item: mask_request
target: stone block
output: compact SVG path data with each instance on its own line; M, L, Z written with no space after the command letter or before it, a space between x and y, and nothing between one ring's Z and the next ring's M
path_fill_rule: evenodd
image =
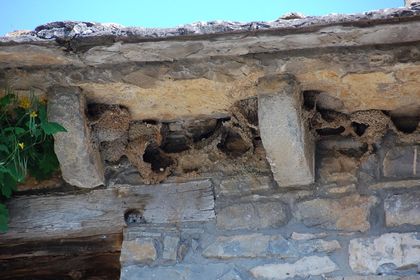
M302 202L297 204L297 210L295 214L297 218L303 222L307 226L318 226L322 228L334 230L357 231L361 231L363 232L369 230L370 226L368 219L370 212L370 208L377 203L377 199L372 196L361 196L357 194L352 195L337 199L320 199L320 198Z
M258 114L260 133L264 148L273 173L274 178L280 186L285 186L306 185L314 182L314 143L311 138L301 114L302 98L300 87L292 75L277 75L275 76L267 76L259 79L257 91L258 91Z
M281 226L287 223L288 220L285 206L280 202L248 202L225 207L219 210L216 216L217 226L222 229L232 230L239 229L250 229L273 228Z
M369 186L369 189L372 190L391 189L396 188L404 188L404 189L420 187L420 181L419 179L415 179L413 180L391 181L387 182L382 182L373 184Z
M399 276L395 275L391 276L390 275L384 276L380 275L371 275L367 276L343 276L327 278L327 280L418 280L420 279L420 275L404 276Z
M360 238L351 240L349 246L349 264L353 271L357 273L368 274L370 273L375 274L379 273L390 274L415 267L420 263L420 234L413 232L411 233L387 233L378 237Z
M386 198L384 202L385 216L386 225L390 227L395 226L400 226L404 224L416 225L420 225L420 192L413 192L411 193L406 193L398 195L394 195Z
M266 258L270 257L283 258L294 258L318 252L328 253L342 248L341 247L337 240L327 241L319 239L301 241L287 240L280 235L266 235L257 233L253 234L230 236L221 236L204 249L203 256L210 258L224 259L241 258L254 258L259 257Z
M85 98L78 88L72 87L52 87L49 92L48 115L49 120L60 124L67 129L67 133L58 133L54 135L54 149L60 164L63 179L70 184L78 187L87 188L92 188L104 184L104 174L102 162L98 149L93 144L91 140L91 133L85 116L86 104Z
M299 277L304 278L312 276L321 275L332 272L338 270L337 265L328 257L311 256L300 259L294 263L290 263L268 264L255 267L251 269L251 273L255 278L260 279L268 279L272 280L283 279L287 279L295 277Z
M121 251L120 259L120 263L127 265L132 264L149 264L157 259L157 251L154 242L153 238L136 238L135 240L123 241Z
M154 280L211 280L215 279L226 280L241 280L240 276L235 271L232 267L232 264L196 264L192 265L179 265L168 267L155 267L157 268L143 267L133 265L122 267L120 280L137 280L141 279Z
M383 176L387 178L403 178L420 177L420 162L419 147L415 146L402 146L398 147L394 147L386 152L382 165L383 171Z
M216 188L216 196L225 196L244 195L260 191L266 191L274 188L272 180L269 176L261 176L245 175L245 176L229 178L222 180L220 184Z
M164 261L171 262L175 262L177 259L178 243L179 245L180 239L178 236L170 236L168 235L164 237L163 242L163 249L162 258Z

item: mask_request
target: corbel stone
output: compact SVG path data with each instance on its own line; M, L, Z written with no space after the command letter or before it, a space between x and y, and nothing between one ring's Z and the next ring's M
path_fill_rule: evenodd
M258 113L260 134L273 175L279 186L287 186L306 185L314 182L314 142L311 138L304 119L302 117L302 97L300 85L295 79L293 75L285 74L277 75L265 76L259 79L257 86L258 96Z
M78 87L62 87L56 86L50 88L48 94L48 120L56 122L66 128L67 132L61 132L54 135L54 149L60 164L63 179L68 183L75 186L83 188L92 188L104 184L104 173L103 166L99 151L93 144L91 137L91 132L85 115L86 107L86 102L85 97Z

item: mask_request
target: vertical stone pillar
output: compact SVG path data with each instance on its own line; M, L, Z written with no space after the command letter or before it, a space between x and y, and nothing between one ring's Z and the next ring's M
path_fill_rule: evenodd
M54 149L59 161L63 179L70 184L78 187L87 188L92 188L104 184L104 174L102 162L99 151L95 149L91 140L91 135L85 114L86 106L86 100L78 87L53 87L49 90L48 97L48 116L49 120L60 124L67 129L67 132L57 133L54 137Z
M260 133L269 163L275 179L280 186L285 186L306 185L314 182L314 143L310 138L309 132L306 128L302 115L302 96L300 87L297 81L290 75L284 74L280 75L266 76L259 79L258 84L258 113Z

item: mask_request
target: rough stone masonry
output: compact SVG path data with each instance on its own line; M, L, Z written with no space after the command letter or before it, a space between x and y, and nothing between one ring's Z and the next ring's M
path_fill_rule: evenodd
M0 85L11 85L22 96L32 91L48 98L50 119L63 124L69 132L57 134L55 146L62 173L51 181L35 182L9 201L10 231L0 236L0 279L92 279L273 280L279 279L384 280L420 280L420 8L416 1L406 1L406 8L388 9L353 15L332 15L321 17L288 16L271 22L208 22L167 29L127 28L119 25L84 22L53 22L38 27L33 31L14 32L0 38Z

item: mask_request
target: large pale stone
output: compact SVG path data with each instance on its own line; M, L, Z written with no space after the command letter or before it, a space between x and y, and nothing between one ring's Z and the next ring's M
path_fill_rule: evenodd
M154 243L153 239L149 238L136 238L135 240L123 241L120 258L120 262L123 264L148 264L156 260L157 256L157 252Z
M172 236L168 235L164 237L163 244L163 249L162 258L166 261L171 262L175 262L177 258L178 245L181 239L177 236Z
M122 267L121 272L121 280L172 280L211 280L215 279L226 280L241 280L241 278L234 270L231 264L194 264L190 265L179 265L168 267L142 267L133 265Z
M54 135L55 142L54 149L59 161L63 178L67 182L78 187L87 188L92 188L104 184L104 174L102 162L99 152L93 145L91 139L91 133L85 116L86 104L85 98L78 88L72 87L52 87L49 93L48 116L49 120L60 124L67 129L67 133L58 133Z
M349 246L349 263L354 272L361 273L387 273L394 272L416 266L420 263L420 237L419 233L387 233L378 237L360 238L351 240Z
M300 277L304 278L306 277L320 275L332 272L338 269L337 265L328 257L311 256L309 257L305 257L301 259L294 263L270 264L254 267L251 271L253 276L258 279L268 279L272 280L281 279L286 279L296 277Z
M326 229L352 231L367 231L370 227L369 220L370 208L377 203L377 199L371 196L367 197L356 194L337 199L316 199L302 202L297 205L296 217L302 221L306 226L319 226Z
M265 258L269 257L290 258L311 254L315 252L322 252L327 253L332 252L341 248L337 240L327 241L321 239L307 240L302 241L288 240L284 239L281 235L266 235L257 233L259 234L254 234L230 236L221 236L204 249L203 256L210 258L226 259L237 258L253 258L260 257Z
M314 143L310 138L309 131L305 128L304 121L301 117L302 96L300 88L294 77L287 75L279 75L275 76L267 76L260 79L258 85L258 111L259 125L261 137L274 177L280 186L289 186L310 184L314 182Z
M414 192L410 193L406 193L398 195L394 195L384 200L385 216L386 226L399 226L405 224L416 225L420 225L420 192Z
M286 207L280 202L252 202L237 204L220 209L217 213L216 217L217 221L217 225L219 228L232 230L239 229L250 229L273 228L284 225L287 221Z
M247 175L238 177L223 179L220 184L216 186L216 195L227 196L242 195L249 194L255 192L266 191L274 188L273 183L271 178L267 176L258 176Z

